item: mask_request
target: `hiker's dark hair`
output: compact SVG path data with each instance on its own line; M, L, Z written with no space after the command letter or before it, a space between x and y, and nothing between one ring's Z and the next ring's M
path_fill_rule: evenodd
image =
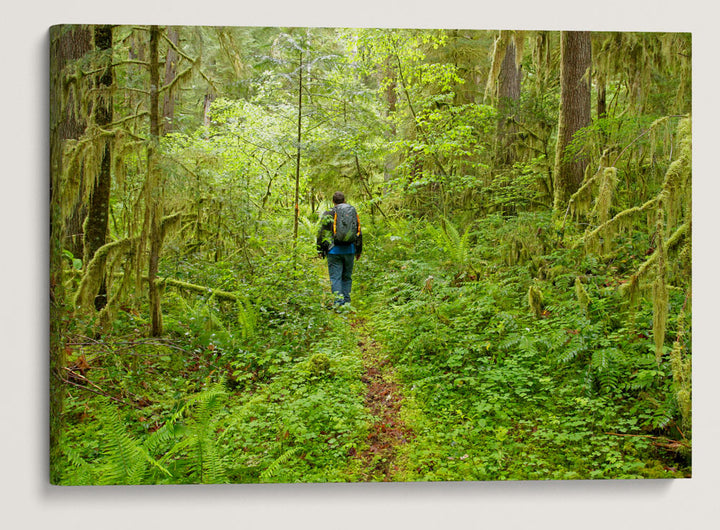
M334 204L340 204L345 202L345 197L343 193L339 191L338 191L333 194L333 195L332 199Z

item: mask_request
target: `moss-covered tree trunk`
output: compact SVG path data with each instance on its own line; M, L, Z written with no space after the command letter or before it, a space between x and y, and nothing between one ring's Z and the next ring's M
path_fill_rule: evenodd
M498 108L500 116L498 127L498 162L503 165L512 165L517 157L515 143L517 132L516 115L520 100L521 82L521 70L516 56L517 50L514 37L510 37L507 43L503 60L500 69L498 80Z
M67 66L89 53L93 47L92 31L90 26L75 25L64 25L53 28L51 35L51 66L61 77ZM79 139L86 129L87 124L84 118L84 112L76 112L80 103L79 98L80 94L76 92L68 92L65 97L65 88L61 83L52 86L51 94L55 97L53 104L57 105L58 115L51 127L56 126L57 141L61 143L68 139ZM83 177L81 173L78 177L77 197L78 207L74 209L70 217L62 220L64 225L62 246L78 258L83 256L83 222L87 213L87 208L82 202ZM57 144L56 154L59 161L62 154L61 144ZM62 172L60 164L57 174L58 178ZM67 100L63 101L66 96Z
M159 152L160 119L159 104L159 54L158 47L160 35L160 29L156 26L151 26L150 33L149 67L150 71L150 110L149 114L150 128L150 141L148 151L148 168L146 196L146 212L149 219L149 259L148 263L149 297L151 324L151 336L162 336L163 329L161 309L160 289L156 282L158 275L160 255L162 244L162 184L158 160Z
M49 287L50 337L49 343L50 365L50 427L49 431L50 463L50 481L54 484L60 480L57 464L59 439L62 428L63 398L62 370L65 365L64 346L62 342L65 317L63 279L63 252L66 227L62 214L61 195L60 187L63 170L63 161L62 157L64 140L80 138L86 126L73 111L75 102L64 100L65 69L68 64L84 56L91 48L91 32L87 26L56 26L50 29L50 165L49 268L50 278Z
M105 133L112 122L113 114L112 88L113 82L112 51L112 25L101 25L94 28L94 38L96 51L103 56L101 72L96 79L93 118L99 134L102 155L98 174L95 179L90 199L84 234L84 250L83 257L84 263L88 264L95 254L106 242L108 226L111 183L112 137ZM104 277L94 303L97 310L101 310L107 304L107 291L106 282Z
M591 105L590 80L591 56L591 32L561 31L561 67L560 72L561 94L561 103L559 116L554 179L554 205L556 210L563 209L574 192L578 190L583 180L587 159L570 145L579 129L589 126L591 121L590 113Z
M179 28L171 26L167 28L167 36L168 40L171 44L168 48L165 63L165 69L164 86L167 87L171 85L177 76L177 65L179 58L176 48L179 42ZM162 131L164 135L174 130L175 104L176 98L173 90L167 90L164 95L163 99L162 118Z

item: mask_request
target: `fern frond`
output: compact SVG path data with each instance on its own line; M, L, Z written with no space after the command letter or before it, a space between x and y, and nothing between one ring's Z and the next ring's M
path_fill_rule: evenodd
M281 465L288 461L290 457L297 453L299 449L298 446L290 449L285 452L268 466L260 475L260 481L263 482L275 476Z
M257 322L257 315L253 307L250 303L249 300L238 297L237 305L238 311L238 315L237 320L239 325L240 325L242 338L246 340L254 336Z
M457 227L448 219L443 216L443 228L438 228L429 224L426 229L438 247L445 252L451 262L456 265L463 267L467 266L469 261L469 249L470 228L469 225L461 235Z
M300 216L299 219L300 222L299 225L301 229L301 236L312 240L316 237L317 225L304 216Z
M65 485L94 485L93 468L81 455L78 451L71 447L62 446L62 452L70 465L64 469L61 483Z
M98 416L102 425L102 454L107 459L105 464L101 468L101 472L97 483L104 484L124 484L128 485L139 484L146 470L147 459L143 453L143 449L140 443L128 434L124 424L120 419L118 411L112 404L106 403L100 407Z
M227 395L220 385L216 386L194 395L188 400L187 407L194 407L193 420L188 422L187 446L190 452L190 461L193 478L202 483L223 483L228 482L221 456L217 449L215 435L219 414L219 410L223 405L223 398Z

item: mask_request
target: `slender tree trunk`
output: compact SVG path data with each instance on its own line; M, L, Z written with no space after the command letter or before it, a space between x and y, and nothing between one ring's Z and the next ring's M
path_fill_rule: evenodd
M158 161L159 138L160 132L159 89L160 76L159 71L158 43L160 36L160 29L156 26L151 26L150 35L150 110L149 114L150 124L150 144L148 150L148 170L147 211L150 217L149 239L150 238L148 270L150 315L151 319L151 336L162 336L163 329L161 309L160 289L156 282L158 275L160 254L162 243L161 221L162 217L162 186Z
M94 256L96 251L105 244L108 228L111 181L112 138L105 136L102 141L102 156L99 171L91 194L84 236L84 263L88 264ZM94 28L95 49L104 55L103 64L103 71L98 76L95 85L97 90L95 99L94 118L95 123L100 130L104 130L112 123L113 113L112 88L113 82L112 53L112 25L101 25ZM105 277L95 299L95 306L98 311L104 308L107 302L107 289Z
M203 109L203 125L207 127L210 125L210 119L209 114L210 108L216 96L212 93L207 93L204 98Z
M566 206L569 198L581 185L587 163L586 157L578 153L571 152L568 148L577 132L591 123L590 112L591 104L590 93L591 37L590 32L571 32L561 32L561 68L560 72L561 92L561 103L558 128L558 139L556 151L554 184L555 194L555 210L561 210Z
M385 63L382 76L386 79L390 80L386 87L385 92L386 105L385 110L385 116L388 120L389 125L386 137L388 142L393 141L397 131L393 119L397 109L397 87L396 74L388 59ZM397 159L397 155L390 153L385 156L384 165L384 181L389 181L392 173L398 164Z
M162 131L164 135L174 130L175 99L174 90L165 90L163 101L163 110ZM164 86L168 86L175 80L177 73L177 65L179 56L175 48L171 45L168 49L166 56ZM177 27L171 26L167 28L167 33L169 41L176 46L178 46L179 40L179 31Z
M295 250L297 243L299 215L299 191L300 173L301 151L302 129L302 103L303 81L303 56L302 51L300 53L298 87L298 104L297 127L297 146L296 163L295 186L294 213L293 249Z
M599 77L597 81L597 118L600 119L607 117L606 89L605 76Z

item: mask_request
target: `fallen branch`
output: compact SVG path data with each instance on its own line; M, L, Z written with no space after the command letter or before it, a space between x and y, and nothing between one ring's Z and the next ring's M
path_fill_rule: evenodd
M88 387L64 378L57 374L56 375L59 380L64 383L69 384L76 387L112 400L117 402L128 406L135 407L135 405L129 403L121 399L115 397L100 390L94 390ZM86 381L91 384L97 388L99 387L80 374L68 368L66 368L72 375Z
M672 440L666 437L661 437L649 435L631 434L616 433L610 432L606 432L603 434L624 437L639 437L651 439L660 441L661 443L654 444L656 445L670 449L675 449L679 446L690 448L690 444L676 440Z
M204 294L210 293L217 298L232 301L238 301L239 297L237 294L194 284L170 278L157 278L156 283L160 286L169 285L174 287ZM147 276L143 276L143 281L149 281Z
M166 277L167 278L157 278L155 281L158 286L163 286L167 285L203 294L211 294L217 298L232 301L237 301L241 299L240 295L230 292L190 283ZM142 280L147 282L150 278L146 275L142 275ZM116 273L115 277L122 277L124 273Z

